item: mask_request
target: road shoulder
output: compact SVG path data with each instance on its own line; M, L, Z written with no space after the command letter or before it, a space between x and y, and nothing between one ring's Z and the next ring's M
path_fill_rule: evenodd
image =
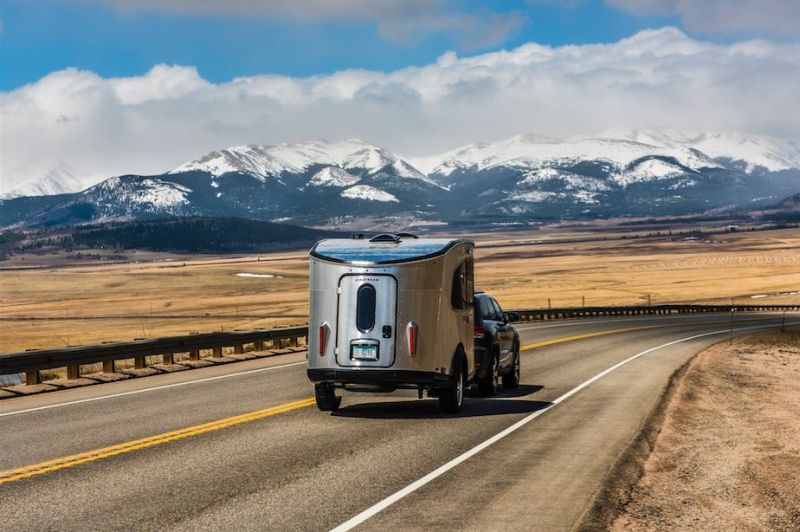
M664 529L798 529L800 525L800 422L796 415L800 408L800 334L773 332L720 343L700 353L675 373L658 407L649 418L640 435L612 471L582 527L586 529L641 530Z

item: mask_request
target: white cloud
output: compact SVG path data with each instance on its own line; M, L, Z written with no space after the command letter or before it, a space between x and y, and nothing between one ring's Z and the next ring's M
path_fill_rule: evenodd
M268 75L239 78L218 85L202 79L193 67L158 65L143 76L105 79L91 72L69 69L53 73L32 84L2 94L0 105L0 174L3 191L16 184L17 176L44 174L62 161L93 176L163 172L212 149L248 143L277 143L323 138L334 140L357 137L408 155L425 155L473 141L498 139L525 132L538 132L554 136L593 133L614 127L656 127L705 131L730 131L800 138L800 110L796 95L800 80L800 45L757 40L721 45L693 40L674 28L645 31L613 44L551 47L531 43L512 50L459 58L453 53L444 54L436 63L385 73L358 69L305 78Z
M609 5L633 12L647 14L675 15L680 17L688 29L716 33L748 33L753 32L762 34L784 36L797 38L800 33L800 2L795 0L622 0L605 0Z

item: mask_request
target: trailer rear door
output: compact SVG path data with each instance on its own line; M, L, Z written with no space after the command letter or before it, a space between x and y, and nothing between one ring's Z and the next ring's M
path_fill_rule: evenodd
M338 366L363 367L389 367L394 363L396 330L397 290L397 281L392 275L370 274L352 274L340 277L338 292L338 306L336 356Z

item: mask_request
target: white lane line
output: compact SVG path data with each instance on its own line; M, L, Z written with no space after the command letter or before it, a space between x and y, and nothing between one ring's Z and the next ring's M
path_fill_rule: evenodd
M4 417L43 410L108 399L177 387L193 384L212 381L269 371L308 363L305 361L301 361L292 363L256 369L216 376L192 380L176 383L112 394L59 403L4 413L0 413L0 417Z
M630 357L610 367L587 380L560 396L545 407L531 414L443 465L421 478L382 500L331 530L331 532L345 532L354 528L395 503L449 471L478 453L526 425L557 405L613 371L630 362L655 351L681 343L708 336L729 333L731 329L725 329L712 332L699 334L673 341L648 349ZM780 327L776 325L757 326L734 329L737 331Z

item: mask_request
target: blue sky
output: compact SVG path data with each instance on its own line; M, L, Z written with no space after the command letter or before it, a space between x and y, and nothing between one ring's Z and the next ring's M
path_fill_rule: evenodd
M516 26L488 43L470 43L468 38L445 29L426 31L399 41L380 34L380 16L359 20L346 13L340 16L305 16L252 12L195 12L189 9L153 9L145 2L73 0L3 0L0 63L0 89L8 90L36 80L49 73L69 67L93 71L105 77L128 76L144 73L157 63L194 65L205 79L218 83L235 77L267 73L305 76L352 68L387 71L410 65L425 65L446 51L455 50L461 55L514 47L529 41L553 45L613 42L644 28L681 24L680 16L632 12L609 6L601 0L476 2L453 2L434 8L442 14L486 16L493 14L508 15Z

